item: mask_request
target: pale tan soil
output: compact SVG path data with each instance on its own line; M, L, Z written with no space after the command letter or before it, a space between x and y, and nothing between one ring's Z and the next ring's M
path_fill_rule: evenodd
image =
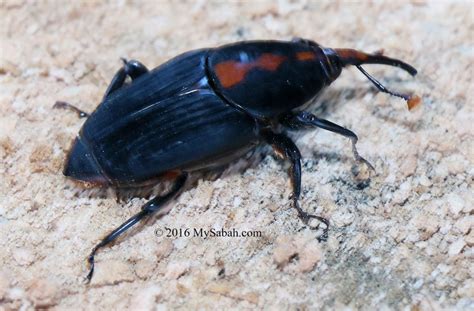
M473 309L473 161L473 2L435 2L359 4L338 2L288 4L284 1L266 1L244 4L196 2L142 2L116 1L106 5L99 1L57 1L3 1L0 7L0 309L29 309L47 307L58 309L148 309L170 307L211 309L216 308L265 308L316 309L325 308L434 310L440 308ZM331 219L330 241L320 244L315 240L316 233L303 226L287 199L291 189L281 161L271 155L247 170L239 170L214 181L202 180L178 199L171 213L134 231L119 243L98 255L97 273L90 287L81 284L86 271L85 257L100 237L137 211L145 200L136 198L119 204L110 190L105 196L86 191L62 176L61 171L67 149L83 122L70 112L51 110L55 100L66 100L92 112L120 64L119 57L137 58L151 68L183 51L247 39L289 39L294 36L307 37L330 47L349 47L372 51L383 48L387 55L398 57L416 66L420 74L414 79L394 68L366 65L366 69L395 90L414 91L423 97L423 106L409 113L403 101L380 93L355 69L346 70L319 101L326 109L320 115L351 129L360 136L359 152L374 164L377 172L367 187L359 187L364 177L352 160L348 139L320 130L302 133L296 141L304 156L302 207ZM261 238L157 238L153 231L166 228L261 230Z

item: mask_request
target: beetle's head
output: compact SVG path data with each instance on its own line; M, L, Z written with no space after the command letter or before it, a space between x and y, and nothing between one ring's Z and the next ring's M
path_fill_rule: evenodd
M340 49L322 48L322 50L327 59L325 66L328 74L328 78L331 82L339 76L343 67L350 65L356 66L380 91L402 98L407 101L409 109L410 109L417 105L421 100L418 96L411 96L406 94L398 93L389 90L378 81L366 72L361 66L364 64L380 64L398 67L406 71L413 76L417 75L417 70L412 66L400 60L384 56L381 51L371 54L352 49Z

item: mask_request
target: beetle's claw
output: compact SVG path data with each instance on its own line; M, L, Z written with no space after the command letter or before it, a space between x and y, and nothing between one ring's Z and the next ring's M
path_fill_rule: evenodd
M360 163L365 164L370 170L372 172L375 174L376 172L374 166L367 160L362 157L359 156L359 157L355 159Z
M318 228L319 228L319 223L318 226L311 226L310 224L310 220L312 219L316 219L322 223L326 226L326 230L329 226L329 221L325 218L320 216L309 214L305 212L299 215L300 218L310 229L315 230Z
M312 230L317 230L319 227L319 223L318 226L311 226L309 222L310 222L311 219L316 219L322 223L326 226L323 230L323 233L317 238L318 242L323 242L327 241L328 237L329 225L329 220L323 217L315 215L312 215L305 212L302 212L304 213L300 215L300 219Z
M328 228L327 228L325 229L324 229L323 233L318 237L317 238L318 242L323 243L321 242L326 242L328 239Z
M90 284L92 277L94 273L94 254L91 254L88 258L88 262L90 269L85 279L85 284Z
M374 173L375 173L375 169L373 165L367 160L361 156L359 154L356 146L357 140L357 138L356 137L351 139L353 155L356 161L360 163L364 164Z
M322 242L327 241L328 237L329 224L329 220L321 216L315 215L310 214L302 210L299 206L298 202L295 198L294 201L294 206L297 210L298 211L298 215L302 222L312 230L316 230L319 228L319 224L316 226L311 226L310 221L312 219L316 219L323 224L327 227L323 229L323 231L322 235L317 238L319 242Z

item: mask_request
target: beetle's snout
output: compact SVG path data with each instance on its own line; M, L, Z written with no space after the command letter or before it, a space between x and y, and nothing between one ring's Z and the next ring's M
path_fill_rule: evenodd
M68 156L63 172L64 175L73 179L86 182L96 183L103 184L108 183L106 179L102 174L88 147L84 143L80 137L77 137L74 141L72 146L69 152Z
M352 49L343 49L334 49L333 51L337 56L342 66L351 65L355 66L376 86L379 91L401 98L407 101L409 110L416 106L421 102L421 98L418 96L395 92L388 89L363 69L360 65L367 64L380 64L398 67L406 71L413 76L417 75L417 70L412 66L400 60L384 56L381 51L373 54L366 53Z
M340 48L335 49L329 49L336 54L342 66L351 65L355 65L355 66L367 64L380 64L392 66L401 68L403 70L407 71L410 75L414 76L417 74L417 70L412 66L400 60L384 56L381 52L370 54L360 51L352 49Z

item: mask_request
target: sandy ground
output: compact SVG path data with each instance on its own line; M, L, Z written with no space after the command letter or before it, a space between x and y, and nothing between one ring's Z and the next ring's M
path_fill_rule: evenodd
M2 1L0 12L0 292L0 310L41 308L76 309L230 308L339 309L391 309L434 310L447 308L474 309L473 254L474 235L473 196L473 9L472 2L435 2L359 4L339 2L295 3L266 1L244 4L196 2L142 2L136 5L122 0L103 5L100 1ZM312 109L322 116L349 128L360 136L359 152L375 165L376 174L369 178L353 163L348 139L320 130L306 132L294 137L304 157L302 207L330 218L332 225L328 242L319 244L315 238L317 234L301 224L289 202L290 186L282 162L270 154L247 170L238 169L217 180L202 179L179 197L169 215L149 222L97 256L97 272L90 287L81 283L87 270L85 257L100 237L139 210L145 199L135 198L118 204L112 191L99 195L65 179L61 173L66 151L83 122L70 112L51 110L55 100L66 100L92 112L120 63L119 57L136 58L152 68L183 51L247 39L289 39L295 36L306 37L330 47L350 47L372 52L383 47L387 55L398 57L416 66L420 73L415 79L393 67L369 66L365 68L395 90L415 92L423 97L423 106L408 113L404 101L379 93L355 68L346 70ZM178 229L260 230L262 237L253 238L156 237L155 230Z

